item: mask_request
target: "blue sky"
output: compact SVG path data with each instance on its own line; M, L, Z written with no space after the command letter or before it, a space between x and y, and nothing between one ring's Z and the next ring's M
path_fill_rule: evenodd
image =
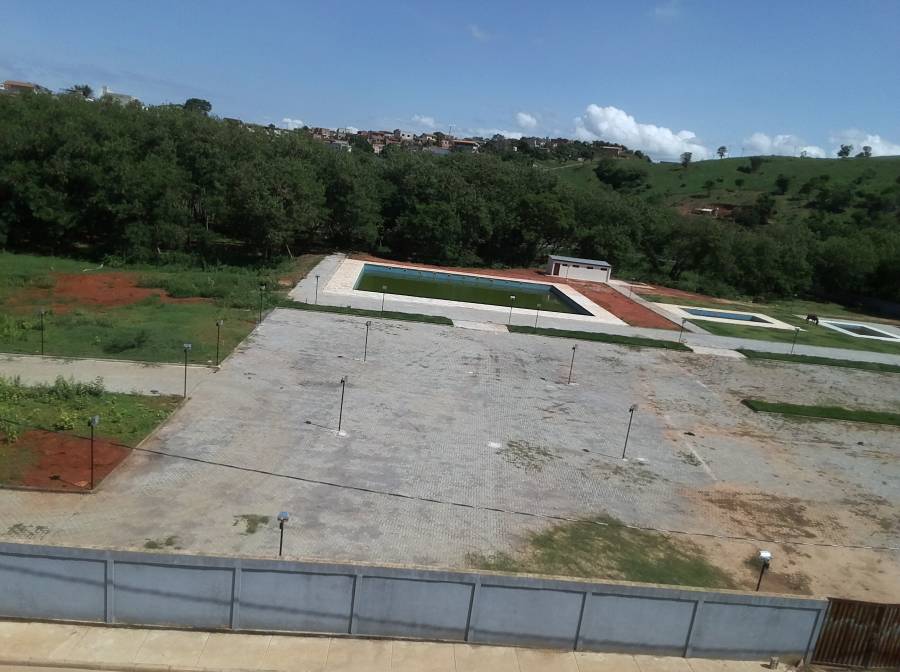
M808 153L831 155L839 143L870 144L877 154L900 154L900 1L723 1L675 0L619 2L395 2L234 2L226 0L81 1L0 0L0 78L33 80L55 89L83 82L136 95L146 103L179 102L191 96L209 99L216 114L265 123L447 131L452 123L456 134L558 135L619 141L659 158L671 158L686 150L700 158L724 143L732 153Z

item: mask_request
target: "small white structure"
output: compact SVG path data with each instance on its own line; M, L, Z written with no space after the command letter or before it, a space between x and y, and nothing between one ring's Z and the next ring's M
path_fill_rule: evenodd
M608 282L611 275L611 266L607 261L576 258L564 256L550 255L548 261L547 274L551 276L598 282Z

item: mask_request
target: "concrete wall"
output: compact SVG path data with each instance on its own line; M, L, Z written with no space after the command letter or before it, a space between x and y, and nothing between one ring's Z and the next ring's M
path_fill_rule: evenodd
M599 282L607 282L611 274L611 269L606 267L590 266L579 264L577 267L570 263L566 262L555 262L551 259L548 263L547 270L547 274L551 276L555 275L563 278L590 281ZM558 272L554 273L554 267L558 264L559 266Z
M828 603L823 600L624 584L601 583L520 576L349 565L109 551L0 543L0 617L30 618L187 627L391 636L572 649L744 659L807 654L815 641Z

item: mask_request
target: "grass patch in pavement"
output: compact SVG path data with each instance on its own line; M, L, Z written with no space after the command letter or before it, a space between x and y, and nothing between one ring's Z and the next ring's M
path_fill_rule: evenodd
M840 407L803 405L773 402L749 399L743 399L742 403L755 412L765 412L793 416L867 423L900 426L900 413L848 409Z
M497 571L591 578L615 579L639 582L717 588L729 588L735 585L729 575L709 562L699 547L688 541L672 538L664 534L625 527L612 517L602 516L593 519L556 525L548 530L531 534L525 549L514 555L503 553L487 555L471 552L467 557L468 564L474 568Z
M283 308L350 315L357 316L437 324L446 325L453 325L452 319L446 317L421 314L387 311L370 310L339 306L303 303L290 300L283 300L277 306Z
M515 333L521 333L601 342L628 346L658 348L682 351L691 351L688 347L675 341L651 339L649 338L592 332L533 327L520 325L508 325L508 331Z
M756 359L782 361L804 364L849 368L882 373L900 373L900 365L896 365L874 362L857 361L783 353L774 353L745 349L737 349L741 354L750 359Z

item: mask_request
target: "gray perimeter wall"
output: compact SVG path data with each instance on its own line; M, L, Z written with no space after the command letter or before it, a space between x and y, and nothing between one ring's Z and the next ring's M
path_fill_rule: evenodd
M725 592L489 574L350 565L110 551L0 543L0 617L241 630L285 631L399 637L569 649L760 660L771 655L805 656L815 643L828 603L823 600Z

